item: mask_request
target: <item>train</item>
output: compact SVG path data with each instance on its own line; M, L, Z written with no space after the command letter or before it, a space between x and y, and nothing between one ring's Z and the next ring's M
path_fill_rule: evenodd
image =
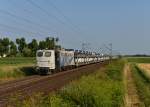
M44 49L46 50L38 50L36 53L36 60L37 64L36 65L36 69L39 74L51 74L62 71L75 68L82 66L88 65L89 64L98 63L107 60L111 59L110 58L110 56L94 52L85 51L79 50L68 49L58 50L48 50Z

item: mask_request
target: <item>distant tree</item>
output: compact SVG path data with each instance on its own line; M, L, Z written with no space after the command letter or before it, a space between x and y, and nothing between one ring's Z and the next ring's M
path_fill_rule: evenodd
M26 57L30 56L34 56L36 55L36 51L39 49L60 49L61 47L61 46L57 44L59 40L59 38L48 37L44 39L46 40L39 41L39 45L36 39L34 39L29 43L26 42L25 38L21 37L23 38L16 38L16 41L14 42L9 40L9 38L4 38L0 39L0 55L3 56L5 54L11 56L26 56Z
M17 37L16 42L18 46L18 50L21 54L22 53L24 48L28 46L27 45L25 38L18 38Z
M4 40L0 39L0 55L1 57L4 53L4 50L3 41Z
M47 37L45 41L46 43L46 48L49 49L53 49L53 46L54 42L53 44L54 38Z
M16 44L12 41L10 43L10 56L16 56L17 52L17 48Z
M1 40L2 50L3 55L4 54L8 54L9 50L9 42L10 44L9 38L4 38Z
M32 50L27 47L25 47L22 52L23 56L26 57L31 57L32 55Z
M52 38L54 37L50 38L52 37L47 37L45 41L46 43L46 48L49 49L55 49L57 47L56 44L59 40L59 38Z
M35 56L36 54L37 49L38 51L38 43L36 39L34 39L31 41L32 42L28 44L28 48L31 49L32 52L32 56Z
M45 41L40 41L39 44L39 48L37 49L46 49L47 48L46 43Z

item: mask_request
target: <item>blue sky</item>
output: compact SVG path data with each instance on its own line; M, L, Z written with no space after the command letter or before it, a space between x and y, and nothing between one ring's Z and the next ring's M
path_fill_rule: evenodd
M69 48L80 49L82 43L90 43L90 49L97 49L103 46L103 44L107 44L112 43L114 49L119 51L124 54L128 54L143 53L150 54L150 0L31 0L40 7L36 7L26 0L0 0L0 33L1 37L7 36L13 39L17 37L25 37L29 42L32 38L36 38L39 40L43 39L48 36L54 36L60 38L60 42L64 47ZM41 7L44 11L40 9ZM66 19L63 15L65 15Z

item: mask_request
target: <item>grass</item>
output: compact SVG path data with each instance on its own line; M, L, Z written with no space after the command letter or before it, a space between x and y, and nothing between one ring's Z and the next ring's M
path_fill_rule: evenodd
M18 57L9 57L7 58L1 58L0 61L0 81L4 81L3 82L8 80L12 80L14 79L23 77L36 74L34 67L35 62L35 58L29 57L30 58Z
M19 78L32 75L36 74L35 70L32 64L27 64L23 65L17 65L13 66L15 65L1 66L0 69L0 81L4 81L3 82L16 79L17 78Z
M137 67L139 66L133 65L132 64L132 69L133 75L137 88L138 91L141 99L144 103L145 105L145 107L149 107L150 103L150 81L148 77L147 79L147 77L144 73L143 75L143 70L142 72L140 68Z
M150 57L129 57L125 59L129 60L128 61L128 62L133 63L150 63Z
M36 60L34 57L7 57L5 58L0 58L0 65L14 65L27 64L33 64L37 61Z
M124 89L122 75L123 77L123 72L122 72L124 64L124 61L120 60L118 61L114 61L110 63L107 67L97 71L96 73L87 76L83 76L81 79L74 81L68 85L66 86L56 93L51 95L45 96L36 94L20 103L21 102L15 103L15 105L13 106L17 107L21 107L19 106L26 107L120 107L124 105L123 101L124 97ZM12 103L9 105L13 105ZM18 101L17 99L15 102Z

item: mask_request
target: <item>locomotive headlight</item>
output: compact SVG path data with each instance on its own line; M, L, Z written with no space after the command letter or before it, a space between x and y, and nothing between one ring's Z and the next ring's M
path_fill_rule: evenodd
M40 69L37 65L36 68L36 70L39 70Z

